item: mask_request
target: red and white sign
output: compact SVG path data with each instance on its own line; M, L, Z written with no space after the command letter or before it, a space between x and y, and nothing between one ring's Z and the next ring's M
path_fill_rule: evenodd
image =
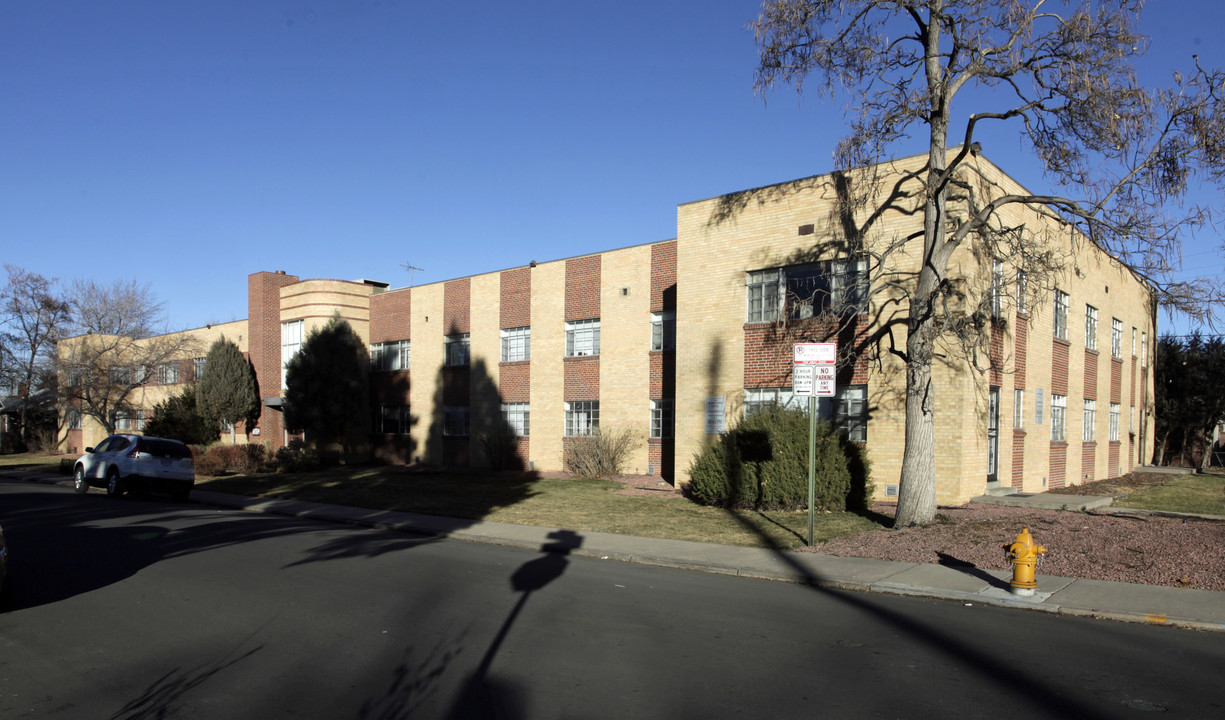
M836 373L837 347L836 343L801 343L794 345L793 356L793 393L798 396L836 397Z

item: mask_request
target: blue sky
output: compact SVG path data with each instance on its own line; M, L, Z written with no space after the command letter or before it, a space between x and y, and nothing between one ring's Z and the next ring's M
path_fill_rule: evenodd
M831 150L845 131L842 103L778 90L764 103L752 90L755 48L748 24L760 8L754 0L446 2L340 0L170 1L6 0L0 14L0 259L55 278L148 281L175 329L246 317L246 275L259 270L283 270L304 278L377 279L399 288L410 284L405 262L423 269L412 278L420 284L675 237L676 204L832 170ZM1151 2L1142 29L1155 37L1141 78L1162 83L1197 51L1207 66L1225 67L1225 48L1216 40L1225 24L1225 2ZM986 154L1033 191L1051 188L1013 131L1005 128L983 139ZM1186 275L1225 275L1221 235L1211 228L1185 245ZM898 156L922 151L921 138L897 147ZM1163 329L1187 329L1162 317Z

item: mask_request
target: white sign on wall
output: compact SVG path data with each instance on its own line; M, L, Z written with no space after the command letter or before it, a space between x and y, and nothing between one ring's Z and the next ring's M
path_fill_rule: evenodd
M726 402L726 397L706 397L705 416L706 434L711 435L719 434L725 432L726 428L725 418Z

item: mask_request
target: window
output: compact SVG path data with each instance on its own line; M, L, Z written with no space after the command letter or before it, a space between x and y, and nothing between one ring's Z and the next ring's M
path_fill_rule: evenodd
M222 419L219 421L220 425L220 433L232 433L234 430L234 424L226 419Z
M83 417L79 410L71 407L67 412L67 420L66 418L67 429L72 430L81 430L83 426Z
M866 385L850 385L838 388L836 398L819 398L819 418L832 420L838 427L846 432L849 440L863 443L867 442L866 434L868 415ZM832 403L836 403L831 416L829 409Z
M465 366L469 364L470 337L469 333L446 335L444 339L445 349L445 366Z
M771 322L780 319L802 319L830 313L862 312L866 310L868 264L866 258L853 258L746 272L746 310L747 322Z
M675 312L671 311L651 312L651 351L673 350L675 346Z
M1109 412L1109 440L1112 442L1119 442L1119 429L1121 409L1119 403L1110 403Z
M1135 429L1135 405L1129 407L1129 423L1128 428L1129 434L1134 433Z
M571 357L600 355L600 319L595 319L577 321L565 323L566 339L566 356Z
M512 435L520 437L530 437L530 403L505 403L500 406L504 428Z
M1148 354L1147 333L1145 332L1141 332L1141 353L1140 358L1142 367L1147 367Z
M158 384L174 384L178 382L178 372L177 363L171 362L157 365L157 374Z
M303 340L304 320L295 320L281 323L282 390L286 389L286 370L290 360L296 355L300 348Z
M991 306L991 316L997 318L1002 317L1003 313L1004 281L1004 274L1003 263L999 260L993 261L992 273L991 296L990 300Z
M599 430L599 401L577 401L565 403L565 436L571 437L591 435Z
M1017 271L1017 285L1016 304L1018 313L1024 313L1027 309L1026 299L1027 285L1027 274L1023 271Z
M206 363L206 357L197 357L192 360L193 368L193 375L194 381L198 382L202 380Z
M673 401L669 399L653 399L650 403L650 438L673 438L674 415L673 410Z
M465 406L444 406L444 411L443 436L469 436L469 407Z
M118 410L115 416L117 430L139 431L143 431L145 424L145 416L143 410Z
M143 384L146 378L146 369L142 366L112 366L109 370L108 374L111 382L116 384L131 385L138 385Z
M530 326L501 329L501 362L509 362L526 361L530 360Z
M1085 320L1085 349L1097 351L1098 347L1098 309L1090 305L1086 305Z
M1131 357L1134 358L1136 357L1137 340L1137 329L1133 326L1131 336Z
M1112 318L1111 341L1111 354L1114 359L1122 359L1122 349L1123 327L1122 321L1117 318Z
M1014 389L1013 425L1015 429L1022 429L1024 425L1023 421L1024 413L1024 389Z
M372 425L374 433L391 434L405 434L409 432L409 406L405 405L382 406L375 408Z
M371 367L372 371L394 371L410 369L411 352L410 341L406 340L395 341L372 344L370 352Z
M1057 289L1055 292L1054 313L1054 337L1063 340L1068 340L1068 320L1069 298L1067 293Z
M1065 429L1066 407L1067 409L1066 396L1052 393L1050 399L1051 442L1062 442L1066 440Z
M794 396L792 387L774 387L770 388L745 388L745 397L744 412L745 416L753 415L771 404L777 404L783 407L796 407L802 409L807 409L807 403L805 399Z
M1096 437L1095 431L1096 415L1096 401L1087 399L1083 401L1083 415L1082 438L1083 442L1094 442Z

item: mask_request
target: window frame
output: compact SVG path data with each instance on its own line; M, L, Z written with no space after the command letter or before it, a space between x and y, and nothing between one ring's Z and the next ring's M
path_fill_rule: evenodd
M565 348L565 357L596 357L600 356L601 330L599 317L565 322L566 343Z
M995 318L1002 318L1004 313L1004 268L1002 260L994 259L992 265L992 272L990 302L990 308L991 316Z
M502 403L500 407L500 413L504 429L509 431L510 435L514 437L530 437L530 402L515 402L513 403Z
M1053 442L1066 442L1066 422L1067 396L1062 394L1051 393L1049 406L1051 431L1050 440Z
M746 299L746 323L773 322L780 320L800 320L831 315L836 316L865 313L870 289L869 264L866 254L787 266L747 271L745 275Z
M376 372L391 372L411 370L411 340L401 340L372 343L370 349L371 371Z
M1096 399L1084 399L1083 404L1082 427L1082 441L1087 443L1096 442Z
M1026 294L1027 290L1027 273L1022 270L1017 270L1017 277L1016 309L1018 313L1023 313L1027 312Z
M531 341L530 326L519 326L521 327L504 328L500 329L500 362L514 362L531 361Z
M1014 388L1013 429L1024 429L1024 412L1025 408L1024 401L1024 394L1025 392L1023 388Z
M1121 404L1112 402L1109 406L1109 442L1120 442L1120 436Z
M1111 333L1111 356L1115 359L1122 359L1122 350L1123 324L1121 320L1117 318L1112 318Z
M193 367L193 377L195 382L201 381L205 371L207 358L205 357L197 357L192 359Z
M281 322L281 390L287 390L287 368L290 361L299 352L304 341L304 319L298 319Z
M1055 289L1054 310L1054 324L1053 331L1055 339L1066 341L1068 340L1068 318L1070 298L1067 293L1057 288Z
M569 401L564 403L564 429L565 437L587 437L599 432L599 400L596 401Z
M443 406L443 437L470 437L470 406Z
M461 367L470 365L470 333L455 333L444 336L444 367Z
M167 362L160 363L156 366L158 385L178 384L178 366L176 361Z
M674 437L674 400L666 398L650 399L650 410L649 439L670 439Z
M1087 350L1098 351L1098 309L1091 305L1085 304L1085 346Z
M651 311L651 351L667 351L675 349L675 338L676 324L675 311Z

